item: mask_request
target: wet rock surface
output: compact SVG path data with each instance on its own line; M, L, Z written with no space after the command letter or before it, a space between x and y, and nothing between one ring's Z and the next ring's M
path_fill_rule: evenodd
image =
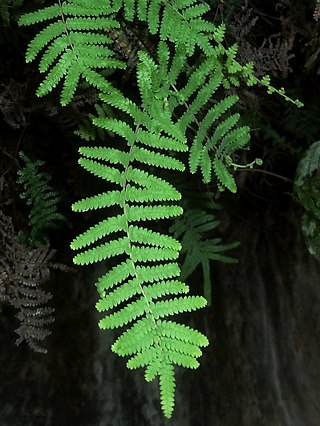
M0 426L48 426L52 425L115 426L205 426L209 425L222 426L318 426L320 417L320 266L309 256L300 232L299 219L292 206L283 212L270 208L233 219L228 238L242 241L237 253L240 262L235 265L216 264L214 269L212 306L188 318L190 324L206 332L212 344L204 352L200 368L195 371L178 371L176 408L171 421L164 420L160 411L157 383L148 384L144 380L142 371L127 371L125 361L112 353L109 348L117 334L99 331L97 326L98 316L94 307L97 297L94 282L101 271L94 269L82 269L74 274L59 273L50 285L56 311L56 321L52 328L53 333L47 340L48 355L35 354L23 345L16 348L14 331L16 324L13 311L3 308L0 314Z

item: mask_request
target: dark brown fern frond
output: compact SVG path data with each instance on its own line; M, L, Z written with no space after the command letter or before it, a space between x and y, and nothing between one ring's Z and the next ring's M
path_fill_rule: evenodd
M120 28L107 31L108 36L113 40L113 48L118 58L126 63L126 68L123 72L122 77L123 81L127 81L131 76L134 69L135 69L138 62L138 51L141 50L150 52L154 50L149 34L144 32L143 28L127 21L120 20Z
M52 299L52 295L41 289L41 285L48 280L50 273L50 260L54 254L54 250L50 250L48 246L41 247L30 251L26 251L25 247L21 246L14 252L18 255L14 267L9 295L9 301L18 311L17 317L20 321L20 325L16 331L19 337L16 341L17 346L25 340L34 351L46 353L46 349L39 345L39 342L44 340L51 333L46 326L54 321L53 313L54 309L45 305Z
M5 269L3 271L0 264L0 304L6 302L7 300L7 290L5 285L7 276Z
M231 26L231 31L239 47L238 52L244 63L249 62L254 62L255 66L256 74L260 76L267 74L271 74L276 76L280 73L284 79L291 70L289 61L295 56L291 53L295 37L295 31L293 28L289 31L284 27L281 33L273 34L263 40L262 44L256 47L254 37L251 41L252 30L260 17L252 16L254 10L246 5L240 13L235 17L234 22Z
M61 265L50 262L55 252L48 247L50 246L43 246L32 250L26 245L20 242L12 224L11 219L0 212L0 286L4 295L2 299L15 307L18 311L17 317L20 321L20 325L16 331L19 337L16 341L17 345L24 341L34 350L38 352L46 353L47 351L40 343L52 332L46 327L54 321L53 313L54 309L50 307L46 306L52 295L41 288L45 281L47 281L50 275L50 269L55 268L62 269Z

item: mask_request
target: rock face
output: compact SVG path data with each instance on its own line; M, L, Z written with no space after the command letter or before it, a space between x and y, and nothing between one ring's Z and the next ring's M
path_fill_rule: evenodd
M249 214L231 223L229 239L242 241L237 253L240 262L235 265L216 264L214 269L212 306L190 317L196 327L208 334L211 344L204 352L199 370L193 371L178 371L176 407L172 421L165 421L160 413L157 385L144 382L142 371L127 371L124 360L115 356L109 349L114 337L111 333L98 331L95 308L96 292L93 284L99 271L81 271L76 275L60 275L53 285L57 320L48 342L49 353L45 356L33 353L26 347L14 347L13 313L4 310L0 315L1 374L0 379L0 426L70 425L89 426L210 426L318 426L320 417L320 266L308 255L300 230L298 219L291 208L284 213L270 209Z
M242 241L238 256L239 264L234 266L218 265L219 276L215 283L216 292L214 297L213 318L216 335L214 340L215 352L212 364L215 370L208 387L210 399L211 412L202 424L235 425L259 425L316 426L320 418L319 394L320 374L319 365L320 357L319 330L320 308L320 271L318 263L308 255L300 231L298 219L291 210L284 214L269 210L240 221L233 231L233 237ZM210 417L216 420L210 424ZM210 367L207 363L206 367L210 372Z

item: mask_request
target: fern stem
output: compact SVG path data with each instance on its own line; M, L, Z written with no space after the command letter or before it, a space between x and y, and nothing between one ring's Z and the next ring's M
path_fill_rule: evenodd
M170 83L170 85L176 93L179 93L178 89L176 87L173 83ZM193 116L195 121L199 128L200 124L196 117L195 116L194 114ZM187 110L189 109L189 106L187 102L185 100L183 103ZM193 129L192 129L192 130L196 131Z
M69 41L69 44L75 56L78 58L78 57L75 51L74 46L70 38L70 35L65 18L63 11L63 7L61 1L62 0L58 0L58 2L61 12L61 19L65 27L65 32L67 37Z
M126 233L128 238L128 242L129 250L128 249L130 259L131 259L135 273L136 278L138 279L140 289L145 301L148 308L148 311L151 317L155 327L156 329L157 325L156 320L153 314L149 300L140 282L136 268L135 262L132 259L132 249L131 240L129 232L129 223L127 219L126 222L126 229L127 229ZM126 193L127 177L127 175L129 164L128 162L124 174L124 180L122 188L123 192ZM138 124L137 124L135 129L135 133L137 133L140 127L140 123ZM134 146L134 142L133 142L130 147L129 154L131 154ZM126 216L126 202L123 207L125 218ZM132 158L132 155L129 155L129 158Z
M259 169L243 168L244 169L239 169L236 171L243 172L258 172L272 176L283 180L286 182L294 184L293 183L295 182L289 178L278 174L273 172L268 171L263 169Z

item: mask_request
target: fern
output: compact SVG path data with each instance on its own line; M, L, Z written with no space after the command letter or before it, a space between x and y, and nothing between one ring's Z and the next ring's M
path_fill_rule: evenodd
M91 228L73 241L71 247L83 251L74 257L75 263L83 265L119 256L121 262L99 279L97 286L101 298L97 305L98 311L109 311L107 316L100 321L99 326L104 329L129 326L111 348L121 356L130 356L127 366L131 368L145 367L145 377L148 382L159 375L161 403L165 416L170 417L174 406L174 364L194 369L199 365L197 359L201 353L200 347L207 345L207 338L200 333L190 330L173 321L161 321L168 316L205 307L206 301L202 296L184 296L189 290L185 284L176 279L181 274L177 261L181 247L180 243L172 237L154 231L140 222L148 223L181 215L182 209L176 204L182 195L167 181L144 170L144 165L151 165L156 169L185 170L182 162L165 151L182 152L187 150L186 139L178 124L171 119L171 98L175 93L170 94L167 80L162 81L161 76L167 76L148 55L141 53L137 73L142 102L142 109L117 92L100 97L113 100L113 105L127 112L134 119L132 125L116 119L100 116L93 119L95 125L118 135L127 141L128 149L122 150L109 147L80 147L81 158L79 162L87 171L116 185L119 189L84 199L74 204L73 209L77 211L117 206L121 213L109 217ZM198 343L191 343L193 334L197 335ZM108 236L107 242L102 241Z
M0 212L0 284L5 288L5 301L9 303L18 310L17 317L20 323L16 331L19 336L15 343L18 345L24 341L36 352L46 353L47 351L40 343L52 332L46 327L54 321L53 313L54 309L46 305L51 298L52 300L52 295L48 293L41 287L45 281L50 277L50 268L56 268L63 269L63 267L50 261L55 252L45 246L36 248L31 250L29 246L21 242L17 234L14 229L11 219Z
M18 172L18 176L17 182L24 186L24 190L19 196L27 201L26 202L30 207L29 219L30 235L27 239L30 246L34 247L46 244L48 240L46 233L48 229L56 227L60 223L65 221L65 217L57 211L57 204L60 199L57 192L50 187L49 182L49 175L39 170L45 163L39 160L32 162L25 154L21 152L20 157L25 164Z
M128 368L144 367L147 382L159 376L161 403L165 416L170 417L174 406L175 379L174 366L179 365L189 368L197 368L202 347L208 344L207 338L199 332L165 317L205 307L206 301L203 297L186 295L189 289L179 278L181 273L177 260L182 246L175 238L159 232L159 221L180 217L183 213L180 204L181 194L164 176L166 170L170 175L185 171L185 155L189 151L189 169L193 173L200 169L204 183L210 182L215 175L220 189L237 190L231 168L242 167L233 162L235 150L246 148L249 142L249 127L241 125L241 118L235 109L239 97L225 93L225 89L239 86L243 80L250 86L260 83L271 93L276 92L291 102L282 89L272 88L268 75L260 80L254 76L253 64L240 65L237 61L237 46L224 47L225 25L216 26L205 18L210 6L197 0L118 0L101 2L97 0L59 0L56 4L23 16L20 20L21 25L41 23L44 27L30 43L27 53L27 62L41 55L39 69L46 75L37 92L39 96L46 95L62 81L61 104L69 103L82 80L96 88L103 105L97 107L97 116L80 129L79 134L86 140L93 140L103 131L102 137L116 135L122 142L121 146L80 147L80 165L89 172L111 184L115 189L80 200L73 205L75 212L108 208L106 218L74 239L71 245L72 249L81 251L73 258L76 264L84 265L110 259L117 263L96 284L101 298L97 304L98 311L108 311L99 324L102 329L126 327L111 349L119 355L129 357ZM155 53L138 52L137 83L141 98L139 105L126 97L104 77L113 68L125 68L125 63L115 59L111 39L105 34L108 30L119 27L119 14L129 21L137 19L146 23L150 33L160 39ZM201 232L215 229L215 218L201 212L190 212L187 226L191 224L201 255L197 262L204 260L205 283L209 282L208 258L230 259L219 254L231 246L224 246L216 239L205 241ZM183 228L177 233L184 236L188 246L192 236ZM196 266L189 264L189 271Z
M185 255L183 263L181 267L181 280L184 281L196 270L200 264L202 268L204 292L204 296L207 300L210 307L212 301L210 261L218 261L226 263L235 263L238 261L234 258L223 254L224 252L239 246L239 242L234 242L227 244L221 244L221 238L206 238L206 236L216 230L220 223L220 221L216 219L215 215L201 208L196 208L187 208L183 216L176 218L174 223L169 230L175 235L173 236L181 241L182 249L181 253Z
M49 93L60 81L64 80L61 96L61 102L64 106L71 101L81 78L98 89L101 94L106 93L110 99L103 100L116 108L113 87L97 69L124 68L126 64L114 58L114 52L105 46L113 42L102 32L119 26L116 16L122 9L127 20L139 19L148 23L151 34L159 34L160 40L158 52L160 72L155 72L158 68L151 58L144 60L150 81L143 81L145 93L151 93L150 84L156 73L161 79L152 83L159 86L159 94L165 103L166 99L160 92L166 93L170 87L176 91L176 98L172 98L168 111L162 111L161 106L152 98L146 99L152 118L157 119L159 127L168 129L172 111L179 105L188 106L179 121L182 132L196 123L197 130L191 147L189 163L191 172L195 173L199 167L205 183L212 181L212 170L218 181L219 190L227 189L236 193L236 184L230 169L234 152L247 146L249 142L249 128L245 126L238 126L239 116L231 113L230 109L239 100L235 94L221 99L212 106L207 105L220 87L226 89L232 86L239 86L241 78L245 80L249 86L260 83L265 86L270 93L277 93L291 101L285 94L283 89L277 89L271 86L269 75L259 80L255 77L252 64L241 65L236 61L237 45L226 48L222 44L226 27L222 25L217 27L204 18L209 6L196 0L162 1L157 0L119 1L101 3L96 1L70 0L22 16L20 20L20 25L29 25L43 21L48 25L31 41L27 53L27 61L32 61L44 49L39 66L40 72L48 73L36 93L40 96ZM194 54L196 48L202 52L200 66L194 66L185 88L179 91L176 87L178 77L186 68L188 57ZM175 55L169 68L170 51L164 41L173 42ZM218 127L211 138L209 133L214 126ZM206 107L206 114L200 121L199 116ZM301 106L298 101L293 101L296 105Z
M244 79L249 86L260 83L266 87L269 93L277 93L298 106L302 106L301 102L293 100L286 96L282 88L278 90L271 85L269 75L260 80L254 76L253 64L241 65L236 59L237 45L226 48L222 44L225 33L225 25L216 26L204 18L209 9L208 5L197 0L162 1L158 0L139 0L135 2L128 0L118 0L101 2L97 0L68 0L63 2L59 0L56 4L22 16L19 21L19 25L32 25L38 23L48 24L30 43L27 52L27 62L32 61L44 50L38 69L47 75L38 88L37 95L42 96L53 90L60 81L64 80L61 96L62 105L69 104L82 77L101 92L108 91L110 84L97 70L101 68L125 68L125 64L114 57L114 52L105 46L112 43L112 39L103 33L109 30L121 27L116 17L123 9L125 18L132 21L135 17L147 23L151 34L159 34L160 40L174 42L176 49L183 47L187 56L192 56L197 48L211 61L211 72L221 65L223 70L223 85L226 89L233 85L239 86L240 79Z
M68 0L42 9L22 16L19 21L19 25L27 25L54 20L38 33L28 47L26 61L31 62L43 51L39 66L40 73L47 73L37 91L37 96L44 96L53 90L61 80L64 80L61 95L61 104L65 105L70 102L76 90L80 79L84 79L94 86L102 90L107 83L97 70L101 68L124 68L125 64L114 57L114 52L106 46L113 41L102 32L110 29L119 28L119 24L112 15L115 10L108 1L103 2L97 1L90 1Z

